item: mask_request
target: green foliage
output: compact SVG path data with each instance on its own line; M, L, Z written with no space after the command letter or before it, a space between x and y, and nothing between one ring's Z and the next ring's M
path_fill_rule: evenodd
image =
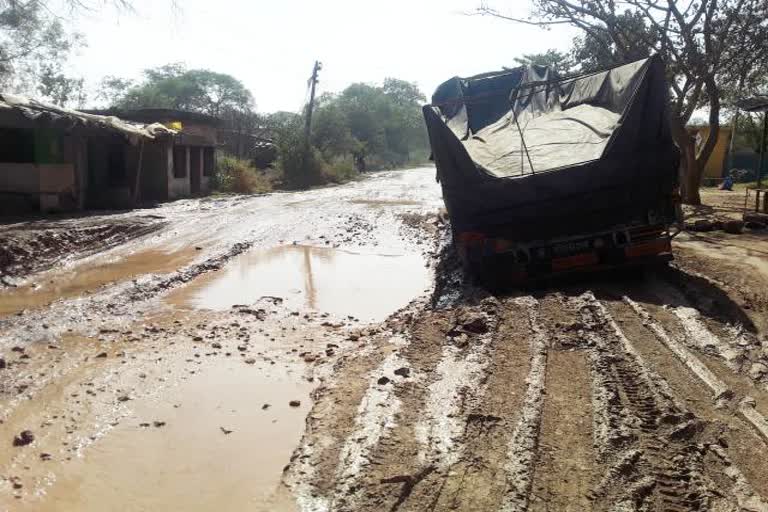
M302 129L301 120L298 116L291 122L285 124L277 140L278 154L278 167L282 171L285 185L290 188L304 188L323 183L323 173L325 165L320 151L313 147L307 148Z
M341 183L349 181L359 177L359 173L352 159L348 157L338 157L325 164L323 171L323 181L331 183Z
M615 16L613 20L614 33L622 34L620 38L613 36L611 32L606 30L585 32L583 36L574 39L571 59L579 71L586 72L609 67L650 56L654 51L648 42L657 45L661 34L648 26L641 12L628 10Z
M388 77L381 86L359 83L350 85L338 95L325 95L320 98L313 119L312 142L320 151L326 161L351 156L361 170L401 166L411 161L415 155L425 153L428 143L420 106L426 99L414 83Z
M763 113L758 113L740 112L736 125L734 145L736 149L749 149L759 154L762 140L763 124Z
M552 49L548 49L545 53L529 54L525 54L521 57L514 58L515 62L523 66L533 65L546 66L554 70L558 75L563 76L568 74L575 66L575 62L571 55Z
M42 79L46 82L37 91L60 104L79 99L82 95L82 81L65 77L63 70L63 64L72 51L83 44L80 34L67 32L59 17L52 13L44 1L28 1L0 0L0 89L23 92L32 92Z
M216 117L221 117L233 112L251 112L253 105L253 98L251 94L240 81L230 75L203 69L187 70L182 63L173 63L144 71L144 81L138 84L114 77L106 77L102 82L98 96L110 102L112 106L129 109L146 108L167 108L204 113ZM129 87L120 94L120 88Z
M270 192L273 188L273 184L269 177L260 171L256 169L247 160L243 160L227 155L218 158L214 176L214 189L221 192L247 194L256 194Z
M109 107L117 105L128 91L136 86L135 80L126 79L109 75L104 77L99 84L95 97L105 103L105 105Z

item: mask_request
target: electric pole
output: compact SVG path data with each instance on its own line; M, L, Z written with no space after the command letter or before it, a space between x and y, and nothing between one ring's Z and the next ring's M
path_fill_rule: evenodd
M318 74L322 67L322 63L318 61L315 61L312 74L309 80L310 92L310 97L307 109L305 123L305 163L310 149L311 122L314 106L316 87L318 80Z

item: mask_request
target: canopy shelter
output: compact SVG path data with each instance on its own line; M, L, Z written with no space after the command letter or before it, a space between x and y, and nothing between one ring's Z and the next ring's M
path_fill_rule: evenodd
M759 211L761 193L764 196L764 211L768 212L768 199L765 199L768 195L768 191L763 189L762 184L762 170L765 162L766 144L768 137L768 95L760 95L744 99L737 102L736 105L739 109L748 112L763 112L763 128L760 149L760 156L757 171L757 183L755 188L756 194L756 203L755 208ZM748 189L746 194L745 203L745 209L749 198L750 190Z
M757 172L757 184L760 188L762 176L761 177L765 156L766 139L768 138L768 95L761 95L741 100L736 103L738 108L747 112L763 112L763 129L759 165Z

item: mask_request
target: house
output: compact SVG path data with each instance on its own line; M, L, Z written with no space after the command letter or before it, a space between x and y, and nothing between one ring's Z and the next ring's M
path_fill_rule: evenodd
M719 183L727 170L729 149L731 144L732 130L731 126L721 126L719 130L718 140L712 152L705 165L702 177L703 184L713 183L711 184ZM699 152L704 143L706 143L710 129L709 125L689 125L687 129L689 133L696 141L696 151Z
M142 176L141 197L146 200L170 200L184 197L204 195L210 193L215 162L219 120L204 114L170 109L152 108L150 109L124 110L115 109L86 111L95 114L115 117L137 123L158 123L174 130L174 136L147 146L145 171Z
M140 200L140 192L144 187L140 179L148 174L152 153L173 142L176 132L160 124L145 124L133 123L114 117L97 115L66 109L16 95L0 93L0 213L18 213L80 210L86 208L127 208Z

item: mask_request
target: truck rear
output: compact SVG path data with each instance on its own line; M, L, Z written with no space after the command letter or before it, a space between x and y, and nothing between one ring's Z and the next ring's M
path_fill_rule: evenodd
M439 87L423 111L445 204L451 221L455 245L466 267L488 283L517 282L571 272L671 260L671 226L679 221L678 167L680 155L671 137L667 108L667 89L664 66L657 56L603 71L561 79L545 67L531 66L446 81Z

